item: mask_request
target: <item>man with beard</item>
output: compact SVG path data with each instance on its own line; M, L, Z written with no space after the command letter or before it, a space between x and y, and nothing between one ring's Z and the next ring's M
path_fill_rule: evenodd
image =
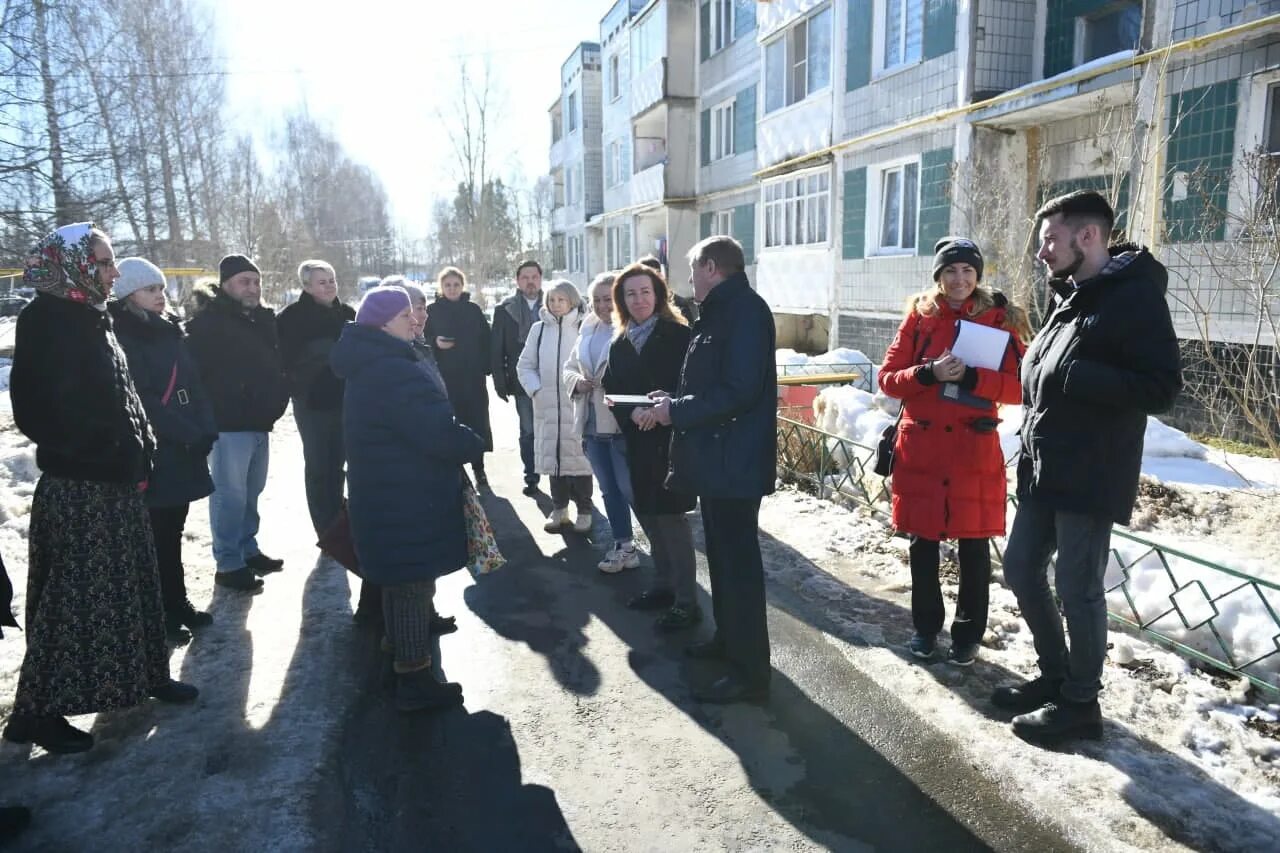
M258 499L266 484L269 460L269 433L288 405L289 395L278 346L275 311L261 305L261 275L255 263L244 255L228 255L219 262L220 282L211 301L188 324L189 344L214 409L219 434L209 459L215 490L208 502L216 570L216 584L253 594L263 586L258 576L282 570L283 561L268 557L259 550L256 537L259 529Z
M1054 742L1069 738L1101 738L1102 726L1098 697L1107 643L1107 612L1103 585L1112 523L1128 524L1136 497L1147 416L1170 410L1181 387L1179 350L1166 301L1167 271L1146 249L1130 244L1107 247L1115 218L1109 203L1095 191L1078 191L1049 201L1037 212L1040 246L1037 256L1047 267L1053 294L1046 323L1026 353L1021 366L1024 406L1017 490L1019 504L1004 556L1004 574L1035 640L1040 675L1030 682L996 689L992 704L1021 714L1013 719L1013 733L1035 742ZM1070 639L1069 650L1047 577L1048 562L1056 550L1055 583Z

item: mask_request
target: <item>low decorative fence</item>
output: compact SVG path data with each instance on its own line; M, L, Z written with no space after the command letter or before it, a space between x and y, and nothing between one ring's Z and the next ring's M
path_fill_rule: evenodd
M1267 692L1280 693L1280 585L1213 562L1117 527L1113 531L1111 559L1105 582L1110 619L1189 658L1192 662L1243 678ZM888 516L890 496L888 481L874 473L874 449L815 427L810 407L779 408L777 423L779 477L785 482L810 486L820 498L852 502L883 518ZM997 562L1002 558L1002 541L992 540ZM1016 497L1009 495L1011 505L1016 510Z

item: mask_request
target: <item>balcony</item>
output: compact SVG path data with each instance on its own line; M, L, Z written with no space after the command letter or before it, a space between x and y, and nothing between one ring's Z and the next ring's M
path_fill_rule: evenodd
M631 81L631 114L633 118L642 114L663 100L667 94L667 58L663 57L638 73Z
M633 205L641 205L662 202L665 197L665 173L666 167L664 162L659 162L636 173L631 179L631 201Z
M566 228L567 216L566 212L567 208L563 206L559 206L553 209L551 216L551 229L552 233L563 233Z

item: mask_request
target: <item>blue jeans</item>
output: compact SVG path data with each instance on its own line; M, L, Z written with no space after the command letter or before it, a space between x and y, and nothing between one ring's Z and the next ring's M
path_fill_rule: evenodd
M621 542L630 541L633 537L631 506L633 499L624 438L621 434L594 434L583 437L583 447L600 488L615 544Z
M343 497L345 456L341 409L319 410L300 405L295 399L293 406L293 414L302 443L304 459L304 482L310 518L317 535L322 534L340 511Z
M264 432L221 432L209 457L211 475L215 489L208 502L215 562L217 572L235 571L246 566L246 559L260 553L256 538L260 522L257 506L258 498L266 484L269 461L269 434Z
M534 420L532 399L523 393L513 394L519 420L519 449L524 468L524 477L526 484L531 485L538 483L539 477L534 468Z
M1094 701L1100 689L1107 644L1107 615L1104 585L1112 523L1109 518L1055 510L1030 500L1020 502L1006 547L1003 564L1005 580L1015 594L1022 614L1032 633L1041 673L1048 678L1062 679L1061 695L1070 702ZM1055 586L1062 605L1061 616L1049 586L1047 572L1049 560L1056 549ZM1069 652L1063 630L1063 615L1070 638Z

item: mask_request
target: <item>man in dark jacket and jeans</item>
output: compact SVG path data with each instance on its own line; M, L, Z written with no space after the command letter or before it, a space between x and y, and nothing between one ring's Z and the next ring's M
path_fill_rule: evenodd
M526 259L516 269L517 291L495 308L490 344L491 372L496 393L505 402L510 395L514 400L519 419L519 447L524 468L525 494L530 495L536 494L539 477L534 471L534 428L532 400L526 395L518 379L517 364L530 330L539 317L542 301L542 269L536 261Z
M288 405L288 393L279 353L274 311L261 305L261 282L258 267L244 255L229 255L220 261L220 283L211 302L188 323L189 344L213 407L219 433L209 459L215 490L208 503L218 584L251 593L263 585L257 575L281 570L284 562L262 555L256 540L259 524L257 502L267 480L269 457L269 433Z
M1107 616L1104 585L1112 523L1128 524L1136 497L1147 416L1170 410L1181 387L1179 350L1166 301L1167 270L1143 248L1125 245L1107 248L1115 217L1107 201L1095 191L1078 191L1049 201L1038 212L1040 248L1037 256L1047 268L1054 293L1048 319L1024 357L1021 371L1025 406L1018 471L1018 508L1004 556L1004 573L1033 635L1041 675L1028 683L998 688L991 699L998 707L1021 712L1013 721L1013 732L1031 741L1050 742L1076 737L1101 738L1102 726L1098 700L1107 640ZM1062 622L1047 580L1048 562L1056 550L1055 582L1071 642L1068 650Z
M741 245L728 236L714 236L699 242L688 254L695 298L701 306L674 398L659 393L652 413L657 423L673 425L668 488L700 496L716 630L713 640L688 647L689 656L725 660L731 671L694 697L705 702L765 701L768 697L771 673L763 568L758 535L758 515L762 497L774 491L776 471L776 409L775 326L769 307L751 287L744 273L745 261Z

